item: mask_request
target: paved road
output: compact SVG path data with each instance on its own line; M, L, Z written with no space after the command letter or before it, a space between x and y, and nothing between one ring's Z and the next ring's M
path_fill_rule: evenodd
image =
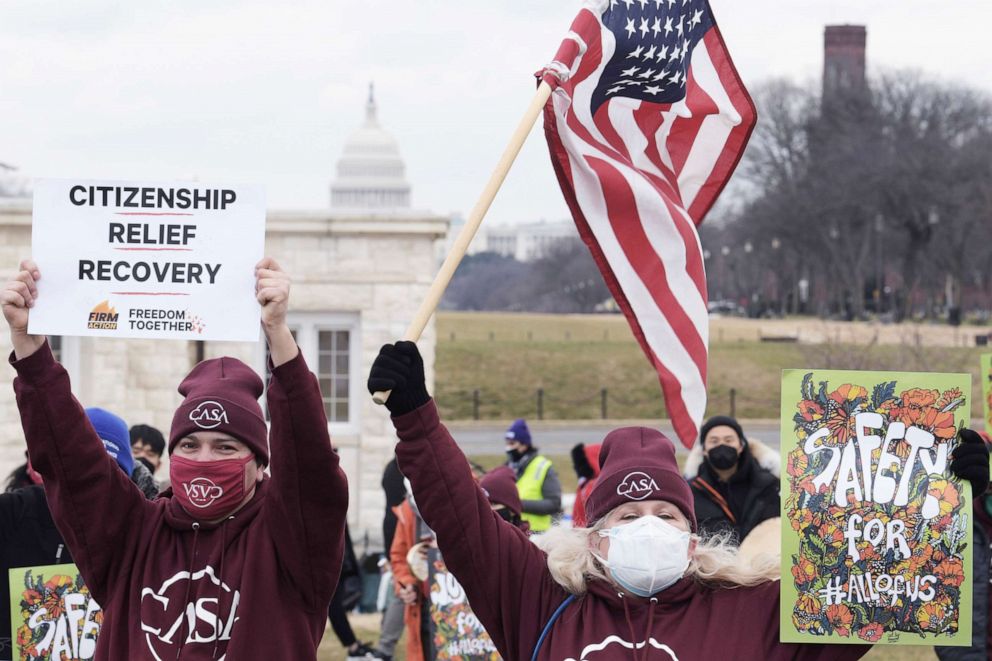
M556 455L567 455L576 443L599 443L608 432L624 423L604 424L592 421L573 424L557 422L529 423L535 443L542 453ZM457 442L467 454L498 454L503 452L503 434L507 425L470 422L447 424ZM779 433L779 425L764 421L752 423L743 423L745 432L749 437L758 439L777 450L780 444ZM671 438L675 438L670 426L664 424L660 430ZM649 424L640 420L637 424Z

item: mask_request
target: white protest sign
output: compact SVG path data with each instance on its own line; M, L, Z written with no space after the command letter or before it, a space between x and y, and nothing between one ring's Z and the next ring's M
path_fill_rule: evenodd
M32 239L32 255L42 274L36 306L31 309L29 331L33 334L204 340L257 341L259 336L260 308L254 296L254 265L264 256L265 200L261 186L178 183L101 181L50 179L37 181L34 188Z

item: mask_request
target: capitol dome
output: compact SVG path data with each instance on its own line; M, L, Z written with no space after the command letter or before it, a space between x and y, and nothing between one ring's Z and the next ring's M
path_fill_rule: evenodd
M350 209L387 209L408 208L410 204L410 187L405 178L405 166L394 138L379 125L372 86L370 84L365 123L349 137L337 165L337 176L330 186L332 207Z

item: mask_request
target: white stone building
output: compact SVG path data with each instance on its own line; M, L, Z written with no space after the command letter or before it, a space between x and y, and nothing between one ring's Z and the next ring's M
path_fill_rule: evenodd
M494 252L524 262L534 261L548 255L553 250L564 243L579 239L577 229L571 220L552 222L542 221L530 223L484 227L475 252L485 251Z
M402 336L435 275L435 244L446 236L449 218L410 209L410 188L404 178L404 166L394 139L377 124L375 102L370 93L365 124L350 137L338 165L338 176L331 186L332 202L330 209L296 212L268 212L265 248L293 277L290 321L309 366L319 377L333 442L339 450L350 485L349 520L356 545L367 532L373 545L380 544L384 499L380 484L383 468L392 456L395 436L385 408L374 405L364 387L369 367L380 346ZM263 343L181 342L64 337L51 340L71 375L74 392L85 406L101 406L118 413L130 424L148 423L168 434L171 417L180 400L176 387L199 358L234 354L264 374L265 350ZM6 279L22 257L30 254L31 202L24 194L23 178L7 167L0 172L0 274ZM5 476L24 459L24 442L11 386L0 389L0 475ZM435 336L432 322L420 343L432 390ZM9 337L5 329L0 334L0 352L10 353ZM9 385L15 373L5 362L5 380ZM18 197L3 197L2 191L17 189Z

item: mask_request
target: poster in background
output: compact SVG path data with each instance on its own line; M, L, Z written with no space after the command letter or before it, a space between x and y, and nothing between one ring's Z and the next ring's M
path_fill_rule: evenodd
M429 566L428 584L430 604L431 629L436 660L461 661L499 661L500 657L492 641L482 625L472 611L462 586L447 569L441 556L436 549L431 549L428 556Z
M787 642L971 645L972 516L970 486L950 477L950 453L957 441L957 431L970 420L970 375L806 370L784 370L782 388L782 529L781 640Z
M983 405L983 412L984 426L986 433L992 435L992 354L981 354L980 359L981 368L980 372L982 383Z
M89 593L75 564L54 565L9 569L11 632L14 661L83 660L94 658L97 638L103 619L103 611Z
M264 254L265 203L263 190L257 186L174 183L42 179L35 183L32 226L32 256L42 273L37 304L30 312L30 331L35 334L171 339L258 341L260 310L254 295L254 267Z

